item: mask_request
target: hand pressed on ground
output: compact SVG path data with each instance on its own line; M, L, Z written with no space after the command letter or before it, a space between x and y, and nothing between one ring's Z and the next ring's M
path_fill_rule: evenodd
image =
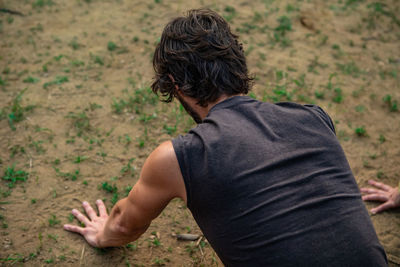
M107 220L109 216L108 216L105 205L102 200L97 200L96 202L99 212L99 217L97 214L88 202L84 201L82 204L88 217L83 214L74 208L71 213L82 223L86 226L84 227L80 227L75 225L67 224L64 225L64 229L68 231L75 232L81 234L86 240L89 244L95 247L100 247L99 240L99 236L104 229Z
M380 212L386 210L393 208L400 207L400 196L399 187L392 187L383 183L378 182L373 180L370 180L367 182L375 188L361 188L361 192L363 193L362 199L365 201L378 201L385 202L377 207L370 209L371 213L375 214Z

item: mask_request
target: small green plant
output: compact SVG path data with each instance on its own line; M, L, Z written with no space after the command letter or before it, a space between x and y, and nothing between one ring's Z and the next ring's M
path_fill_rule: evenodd
M48 238L50 239L54 239L52 240L57 241L58 237L58 235L54 234L48 234Z
M334 89L334 94L332 100L333 102L337 103L341 103L343 100L343 96L341 88L338 87Z
M138 138L137 141L137 145L139 148L143 148L145 145L145 140L142 138Z
M325 95L326 94L322 91L320 91L316 90L314 93L315 97L318 99L324 99Z
M127 165L123 166L120 171L121 174L125 174L130 173L131 177L134 177L136 171L136 167L132 165L132 164L135 159L136 158L132 158L128 161Z
M397 19L396 13L391 12L390 9L385 3L376 2L369 4L367 7L371 9L373 13L377 13L382 14L392 19L393 22L400 26L400 20L398 17ZM387 10L388 8L389 10Z
M8 186L9 188L13 188L17 182L17 181L21 181L25 182L28 179L29 173L22 170L18 170L14 167L16 166L14 165L10 167L7 167L3 176L2 179L8 182Z
M117 49L117 46L114 42L110 41L109 41L107 45L108 52L109 51L113 51Z
M90 103L89 108L91 111L95 111L94 110L103 108L102 105L100 105L96 103Z
M319 57L317 56L315 56L313 60L311 60L309 65L308 66L308 72L313 72L311 73L319 74L319 72L315 69L318 67L324 69L328 67L328 64L323 63L319 62Z
M32 6L35 8L41 8L45 6L50 6L54 4L52 0L37 0L33 2Z
M379 136L379 141L381 144L385 142L386 140L385 136L381 134Z
M111 202L114 206L116 202L117 202L119 198L118 189L116 185L114 184L112 185L107 182L103 182L99 188L100 188L109 193L110 193L114 194L112 196Z
M161 245L161 244L160 240L156 237L155 236L152 242L153 245L157 247Z
M156 105L158 101L158 97L152 93L151 87L142 87L137 89L136 89L133 95L129 95L127 99L113 99L112 109L115 113L120 114L125 111L132 112L134 111L137 114L141 114L143 110L143 106L148 104L151 105Z
M69 44L70 47L74 50L78 50L81 46L78 42L76 37L74 38L73 39Z
M0 78L0 86L5 86L6 85L6 81L2 79L1 75Z
M101 189L102 189L107 192L112 193L117 192L118 190L115 184L113 185L112 185L107 182L103 182L101 185Z
M73 60L72 59L71 64L73 67L78 67L86 65L84 64L86 63L80 60Z
M287 38L286 33L290 31L292 31L292 24L290 18L286 16L282 16L277 19L277 20L279 24L274 30L274 35L273 33L274 38L274 42L279 43L280 43L282 47L286 47L291 45L291 41Z
M122 137L121 135L119 138L119 142L122 143L123 143L127 145L131 144L132 140L132 138L127 134L126 134Z
M47 82L43 84L43 88L46 89L50 86L53 85L60 85L64 83L69 82L69 78L66 76L56 76L56 77L53 81Z
M51 214L51 215L48 221L50 226L54 226L60 223L61 221L57 219L55 214Z
M137 43L139 41L139 37L138 36L134 36L132 39L132 42Z
M236 11L234 7L228 5L228 7L227 5L224 9L225 14L224 12L223 17L224 17L226 21L231 22L232 22L233 19L236 15Z
M362 127L357 127L355 130L356 135L360 137L364 137L367 136L367 132L364 126L360 126Z
M66 117L72 119L74 128L77 132L77 136L80 137L81 137L83 133L88 132L92 129L91 124L90 126L90 121L88 117L85 112L77 113L71 112L70 111Z
M335 59L339 59L345 55L345 53L338 44L334 44L332 45L333 53L332 55Z
M55 56L52 58L57 62L59 62L63 57L64 59L64 55L63 54L59 54L61 55Z
M25 148L19 145L15 145L11 147L10 148L10 158L14 158L15 155L20 154L25 154Z
M337 67L343 74L348 75L349 75L355 78L359 77L359 76L362 72L362 70L353 62L349 62L351 63L344 64L336 63Z
M387 104L389 108L389 109L391 112L395 112L399 111L398 104L396 100L392 100L392 99L391 95L388 94L383 97L383 102Z
M46 150L43 146L44 141L43 140L39 140L37 141L32 141L29 145L30 148L34 148L37 153L39 154L43 154L47 151Z
M125 187L125 190L124 197L127 197L132 189L133 187L129 185Z
M365 109L365 106L361 105L357 105L355 108L356 111L360 113L363 113Z
M90 157L84 156L77 156L73 161L73 163L77 163L77 164L81 163L89 158Z
M22 121L25 118L24 113L27 111L33 110L36 107L33 105L31 105L24 107L21 106L22 96L25 92L28 89L24 89L15 97L13 101L10 109L10 113L8 115L8 120L10 128L14 131L16 130L14 123Z
M328 90L332 90L334 86L334 85L333 81L332 81L334 77L337 77L337 73L333 73L329 75L329 78L327 86L326 86Z
M157 118L157 114L155 113L148 115L143 113L139 118L139 120L145 123L147 123L147 122L152 120L153 119Z
M247 95L250 97L254 99L257 99L257 97L255 93L253 92L251 92Z
M114 98L113 101L113 103L111 105L113 111L118 114L121 114L128 105L128 104L125 100L121 99L118 100Z
M80 170L78 169L73 172L69 173L71 172L63 172L58 169L59 168L54 168L56 172L56 175L64 178L67 179L74 181L77 180L77 179L80 175Z
M6 118L7 117L6 113L4 109L0 109L0 121Z
M92 56L94 63L102 66L104 65L104 61L103 58L97 55L93 55L95 56Z
M54 263L54 259L52 258L44 260L45 263L49 264Z
M107 155L108 154L103 151L99 151L101 152L97 152L96 155L100 156L104 159Z
M136 240L134 243L130 243L125 246L126 248L132 251L137 250L138 246L138 244Z
M61 255L57 258L61 261L65 261L66 260L66 256L65 255Z
M163 127L167 134L172 135L177 131L177 125L171 126L165 124Z
M27 78L22 81L25 83L35 83L39 82L39 79L31 76L28 76Z
M157 257L153 260L154 264L154 265L159 266L164 266L166 264L166 260L165 259L161 259Z

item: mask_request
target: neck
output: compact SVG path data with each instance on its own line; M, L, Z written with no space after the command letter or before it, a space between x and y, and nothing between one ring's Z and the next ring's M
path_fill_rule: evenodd
M208 114L211 109L212 108L217 104L233 96L237 96L235 95L230 96L224 95L220 96L217 100L211 103L204 107L197 104L197 100L194 98L182 95L181 96L186 103L200 116L201 120L205 120L204 119Z
M233 96L231 96L221 95L217 100L212 103L210 103L205 107L201 107L201 106L199 107L204 109L198 113L203 120L208 114L211 109L217 104Z

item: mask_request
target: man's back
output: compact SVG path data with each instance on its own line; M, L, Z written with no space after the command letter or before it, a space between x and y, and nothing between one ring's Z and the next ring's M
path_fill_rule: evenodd
M259 102L248 97L236 96L224 101L213 107L203 123L184 136L172 141L186 186L188 206L200 227L225 265L271 266L386 266L386 258L361 199L358 188L343 152L335 136L333 125L329 118L320 108L313 106L303 106L291 103L272 104Z

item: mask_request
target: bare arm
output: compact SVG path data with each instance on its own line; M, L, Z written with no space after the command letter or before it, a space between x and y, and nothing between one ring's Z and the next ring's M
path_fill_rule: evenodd
M370 180L367 182L375 188L361 188L361 192L365 194L362 198L365 201L379 201L383 203L377 207L371 209L371 213L375 214L385 210L393 208L400 207L400 196L399 187L394 187L372 180Z
M85 227L80 227L73 225L64 225L64 229L69 231L76 232L84 236L88 243L96 247L106 247L123 245L135 240L141 236L147 229L153 219L157 217L160 213L173 198L180 197L186 202L186 191L179 165L171 142L169 141L162 144L149 156L144 165L139 180L132 189L127 198L118 201L108 217L104 204L101 200L96 201L99 211L99 217L87 202L83 202L83 206L89 218L78 211L74 209L72 213L77 219L85 224Z

